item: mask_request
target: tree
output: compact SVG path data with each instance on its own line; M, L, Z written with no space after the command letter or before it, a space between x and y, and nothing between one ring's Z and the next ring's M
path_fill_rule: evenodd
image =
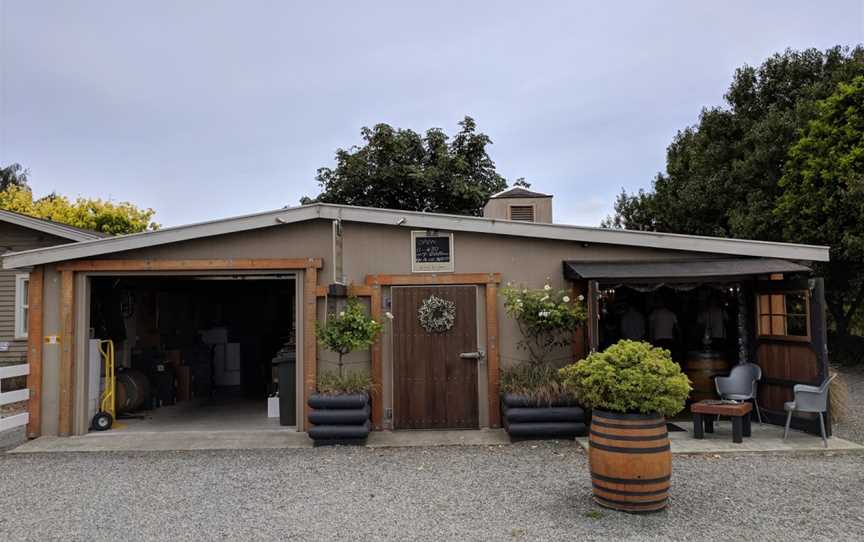
M799 140L792 147L779 184L783 191L774 215L783 223L784 237L805 243L831 245L831 263L822 266L827 284L831 286L826 301L840 336L847 336L850 322L864 303L864 77L857 77L850 83L840 83L835 93L817 104L817 117L810 122Z
M697 124L679 131L667 150L666 171L656 175L650 192L631 194L624 191L616 201L615 214L603 222L609 227L784 241L782 224L773 211L781 191L779 183L789 149L797 141L800 132L816 114L816 102L831 95L839 83L864 74L864 48L859 46L851 50L836 47L823 52L813 49L802 51L789 50L771 57L758 67L745 66L737 70L725 97L728 107L703 109Z
M0 167L0 191L4 191L11 186L22 187L26 187L28 183L29 170L26 169L18 163L13 163L4 168Z
M372 128L362 127L363 146L336 150L336 168L319 168L316 179L323 190L316 198L301 198L302 205L317 202L396 209L479 216L489 196L506 188L506 180L496 172L495 165L485 149L493 142L487 135L477 132L475 121L467 116L459 123L460 131L451 139L439 128L428 129L423 136L409 129L396 129L386 124L377 124Z
M812 130L809 123L825 113L821 101L833 95L841 83L848 83L864 75L864 46L852 49L837 47L821 52L813 49L776 54L757 67L745 66L737 70L725 98L728 107L703 108L697 124L679 131L667 150L666 171L656 175L651 190L629 194L625 191L616 199L614 215L607 218L602 225L608 227L804 243L818 237L820 242L834 247L845 243L836 228L821 229L818 236L807 233L800 222L787 228L790 212L775 212L784 196L800 178L790 170L804 165L803 159L796 159L789 154L802 137L802 132ZM837 308L842 305L847 316L853 319L861 306L855 285L862 281L862 275L850 254L819 269L826 279L826 294L839 333L846 333L848 327ZM820 207L830 202L820 200L827 192L809 194L811 206ZM853 215L836 220L853 219Z
M80 197L73 201L61 195L53 194L35 200L31 191L27 186L11 185L5 190L0 191L0 208L77 227L93 230L112 235L134 233L150 230L158 229L159 225L151 220L155 213L153 209L140 209L133 204L126 202L113 203L99 199L88 199Z

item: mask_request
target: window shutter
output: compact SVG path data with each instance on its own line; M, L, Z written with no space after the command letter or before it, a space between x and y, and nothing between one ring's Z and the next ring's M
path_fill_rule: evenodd
M534 205L514 205L510 207L510 220L518 221L535 222L534 209Z

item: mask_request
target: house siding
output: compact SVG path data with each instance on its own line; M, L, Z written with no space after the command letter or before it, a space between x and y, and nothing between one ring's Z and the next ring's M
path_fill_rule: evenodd
M17 270L0 270L0 342L8 343L8 349L0 352L0 365L13 365L27 362L27 340L15 339L15 289L16 275L29 272L29 268ZM0 222L0 253L13 252L48 247L73 242L67 239L5 222Z

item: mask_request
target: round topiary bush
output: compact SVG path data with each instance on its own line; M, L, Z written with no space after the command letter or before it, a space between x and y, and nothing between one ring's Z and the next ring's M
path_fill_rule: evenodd
M679 365L672 361L670 352L645 342L622 340L603 351L592 353L585 359L560 369L565 386L572 390L581 403L593 408L622 413L656 413L662 416L673 416L683 409L691 388L689 379L683 374Z

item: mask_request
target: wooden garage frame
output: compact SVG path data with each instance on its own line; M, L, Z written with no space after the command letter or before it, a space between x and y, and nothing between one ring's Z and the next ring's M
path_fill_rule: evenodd
M297 258L289 259L118 260L95 260L73 261L58 266L61 278L60 335L61 350L60 361L59 419L59 434L66 437L72 433L74 401L75 343L75 294L74 290L75 274L81 272L118 272L175 271L203 272L220 271L304 271L303 297L304 309L303 346L304 400L315 391L317 368L317 346L314 323L317 317L317 275L322 266L321 258ZM41 425L40 415L42 354L41 344L42 302L42 288L33 283L31 289L30 329L28 354L31 365L33 390L30 408L31 417L28 435L39 436ZM305 414L302 420L298 420L298 430L305 429Z
M368 293L372 299L371 316L380 322L381 312L381 287L386 286L461 285L481 285L485 287L486 337L487 374L489 425L494 428L500 427L499 370L499 360L500 340L498 329L497 293L501 278L501 273L450 273L446 274L388 274L366 275L366 286L372 288ZM383 364L380 338L372 347L372 375L373 387L380 396L383 379ZM383 420L383 405L381 399L373 401L372 418L374 427L380 428Z

